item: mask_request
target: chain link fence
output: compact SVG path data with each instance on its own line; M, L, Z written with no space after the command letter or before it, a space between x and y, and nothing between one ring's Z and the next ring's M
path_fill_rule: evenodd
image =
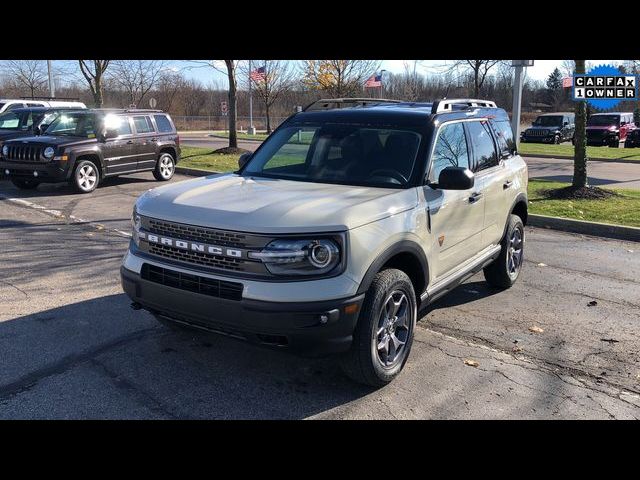
M196 131L203 130L222 131L228 129L228 117L220 115L202 116L175 116L171 115L178 131ZM246 131L250 125L249 116L237 116L237 127L238 131ZM266 117L260 116L253 116L253 125L258 130L266 130ZM271 117L271 128L274 129L288 117Z

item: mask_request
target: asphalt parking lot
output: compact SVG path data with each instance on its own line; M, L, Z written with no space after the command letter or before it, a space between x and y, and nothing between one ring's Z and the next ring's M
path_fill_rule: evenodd
M479 274L424 312L418 326L411 357L401 377L379 391L353 384L343 376L332 359L301 359L282 352L257 348L225 337L196 333L177 333L159 324L146 312L132 310L120 287L118 268L128 244L129 219L134 201L141 192L158 185L149 173L109 180L91 195L77 195L66 185L43 185L33 192L18 191L8 182L0 181L0 352L0 418L146 418L391 419L398 418L523 419L639 419L640 411L640 244L527 228L526 263L518 284L508 291L491 290ZM186 180L178 174L173 181Z

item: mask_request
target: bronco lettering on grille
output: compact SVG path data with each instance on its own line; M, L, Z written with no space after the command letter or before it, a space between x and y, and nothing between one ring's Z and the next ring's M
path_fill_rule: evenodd
M148 233L142 231L138 233L139 239L144 239L151 243L155 243L177 248L196 252L207 253L213 255L225 256L237 258L242 258L242 250L211 245L206 244L180 240Z

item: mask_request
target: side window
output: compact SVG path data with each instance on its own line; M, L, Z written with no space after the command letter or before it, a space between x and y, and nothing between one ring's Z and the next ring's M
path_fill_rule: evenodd
M496 166L498 162L497 156L493 139L489 130L488 122L484 121L473 121L467 123L471 145L473 146L475 171L478 171Z
M438 135L432 156L432 165L429 180L433 182L437 182L440 173L444 168L453 166L470 168L468 150L464 128L461 122L446 124L441 127L437 134Z
M153 126L149 117L145 116L135 116L133 118L136 131L138 134L145 133L149 133L154 131Z
M117 117L120 119L120 122L116 128L119 136L122 135L131 135L133 132L130 123L129 118L125 116L121 117Z
M501 156L501 158L506 158L511 157L516 149L516 145L510 123L504 119L499 121L493 121L492 123L496 136Z
M156 121L157 128L160 133L169 133L173 132L173 127L169 119L164 115L154 115L155 123Z
M10 104L7 108L7 110L11 110L19 108L23 108L24 106L24 104L22 103L13 103L15 104Z

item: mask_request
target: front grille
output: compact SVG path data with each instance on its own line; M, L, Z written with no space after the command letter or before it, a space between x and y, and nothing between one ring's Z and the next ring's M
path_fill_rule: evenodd
M215 268L234 271L245 271L245 260L228 257L219 256L181 249L165 245L149 243L148 252L154 255L178 261L185 262Z
M239 283L220 280L203 277L196 275L187 274L165 268L147 264L143 264L141 272L142 278L151 282L171 287L206 295L231 300L238 301L242 300L243 284Z
M246 247L246 235L241 233L232 232L169 222L148 218L148 227L149 231L155 234L161 235L192 241L212 244L226 246L237 247L241 248Z
M526 132L526 136L537 137L543 137L548 135L548 131L546 130L529 130Z
M38 146L20 145L8 145L8 153L6 157L9 160L14 161L37 162L46 160L41 155L43 148Z

